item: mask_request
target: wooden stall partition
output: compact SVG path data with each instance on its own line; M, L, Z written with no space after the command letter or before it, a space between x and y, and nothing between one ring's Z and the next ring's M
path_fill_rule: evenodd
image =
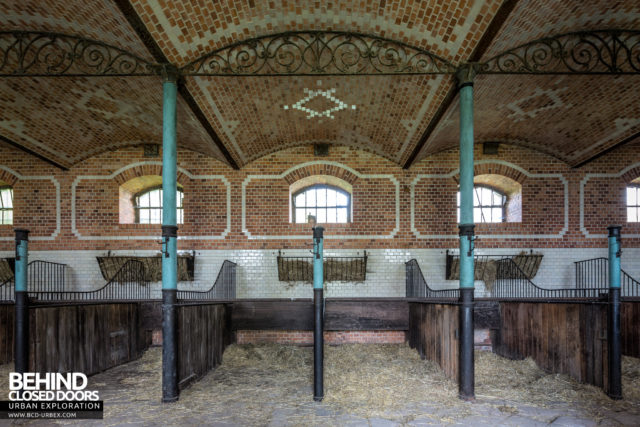
M459 342L458 338L459 324L459 306L454 304L443 304L416 302L409 302L409 345L417 350L421 357L434 361L442 368L448 378L458 382L459 368Z
M200 378L221 363L223 353L230 340L229 307L224 304L185 304L177 306L178 336L178 382L180 389L184 389L192 382Z
M544 303L522 302L500 302L500 325L492 334L493 351L499 355L511 359L522 359L530 357L546 372L567 374L579 381L607 389L607 305L599 303Z
M0 304L0 365L12 362L14 357L13 350L14 322L14 304Z
M138 358L150 344L150 336L142 330L138 311L139 305L135 303L109 303L107 304L85 304L50 306L33 306L29 307L30 323L30 346L29 367L32 372L82 372L88 375L94 374Z
M640 301L621 302L621 326L622 354L628 356L640 358Z

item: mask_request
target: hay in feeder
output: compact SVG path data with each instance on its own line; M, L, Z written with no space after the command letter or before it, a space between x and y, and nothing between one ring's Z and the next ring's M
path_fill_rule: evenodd
M523 251L521 253L512 258L515 264L516 264L529 280L533 279L536 275L540 266L543 254L537 254L527 253Z
M491 291L496 280L497 280L497 276L499 260L488 259L490 260L483 261L475 260L474 267L474 280L483 281L487 290ZM447 279L450 280L459 280L460 268L460 263L458 258L453 260L451 268L450 275Z
M145 279L150 282L157 282L162 280L162 255L147 257L119 256L97 257L102 275L105 280L110 280L114 278L127 261L134 260L139 261L144 265ZM177 260L178 266L178 281L194 281L193 272L194 257L191 255L179 255Z
M278 257L278 277L279 281L290 282L302 281L311 283L313 278L313 266L310 259L298 258L287 259L282 257Z
M366 278L366 258L348 258L344 259L328 257L324 263L324 280L327 282L341 281L350 282L364 282Z
M3 259L0 259L0 284L4 283L14 278L14 271L11 264L9 259L5 258L1 258Z

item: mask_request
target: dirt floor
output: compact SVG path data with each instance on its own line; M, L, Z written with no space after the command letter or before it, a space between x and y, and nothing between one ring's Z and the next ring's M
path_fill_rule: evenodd
M312 401L312 348L274 345L233 345L225 351L222 365L181 393L179 402L168 404L161 404L161 348L152 348L139 360L90 377L88 389L97 389L105 403L104 421L59 421L60 424L105 425L310 425L361 425L365 426L406 425L505 425L534 426L550 424L556 426L583 425L640 425L640 359L623 358L623 401L612 401L598 388L578 383L566 376L545 374L531 360L511 361L487 352L476 352L476 401L472 403L458 400L456 384L446 378L434 363L420 359L417 353L405 345L347 345L325 348L325 399L319 403ZM10 365L0 366L0 390L6 390ZM28 424L52 424L42 421Z

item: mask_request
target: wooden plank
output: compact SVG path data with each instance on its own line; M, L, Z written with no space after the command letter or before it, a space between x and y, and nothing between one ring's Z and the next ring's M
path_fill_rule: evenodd
M233 304L232 319L232 330L313 330L313 303L310 301L241 301Z
M367 301L363 300L357 301L327 300L325 307L325 330L407 330L409 321L408 316L408 303L405 301Z

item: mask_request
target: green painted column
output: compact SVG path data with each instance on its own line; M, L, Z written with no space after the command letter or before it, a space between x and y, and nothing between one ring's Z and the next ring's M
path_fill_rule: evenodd
M473 125L473 80L475 76L475 69L468 65L460 68L457 74L459 87L460 123L460 213L459 236L460 260L460 303L459 380L459 397L465 400L471 400L475 398L474 387L474 321L473 317L474 269L474 235L473 212L474 161L473 150L474 146Z
M28 287L28 237L29 231L24 229L15 229L15 272L14 276L15 288L15 304L14 311L15 321L14 354L15 372L22 373L28 372L29 350L29 326Z
M177 316L176 311L177 281L177 213L176 199L177 185L177 137L176 128L177 82L178 74L176 69L170 66L165 66L163 73L163 157L162 180L163 197L162 226L162 243L163 247L162 264L163 326L163 369L162 398L163 402L172 402L178 400L177 361Z
M609 252L609 290L608 313L608 381L607 394L613 399L622 399L621 365L622 361L621 336L621 312L620 314L621 295L621 226L617 225L608 227L609 234L608 238Z

